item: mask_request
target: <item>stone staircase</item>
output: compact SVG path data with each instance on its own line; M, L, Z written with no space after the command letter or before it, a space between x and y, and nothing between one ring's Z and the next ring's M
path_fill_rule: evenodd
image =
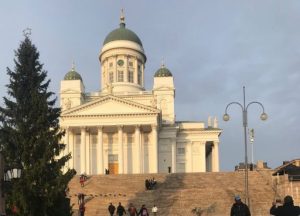
M86 216L104 216L108 215L107 207L111 201L116 207L119 202L127 209L129 203L133 203L138 209L144 203L150 211L154 203L158 206L160 216L187 216L192 215L191 210L196 207L207 210L203 215L220 216L229 215L234 195L239 194L244 201L244 172L219 172L217 173L195 173L161 174L139 174L117 175L100 175L90 176L86 182L84 188L80 186L78 176L74 177L69 185L70 190L69 194L75 215L77 216L78 206L77 193L83 193L87 196L85 197L86 205ZM272 188L271 172L265 171L254 171L249 173L249 186L250 204L252 216L267 216L272 202L274 198L274 191ZM145 191L145 179L149 179L154 177L158 183L155 190Z

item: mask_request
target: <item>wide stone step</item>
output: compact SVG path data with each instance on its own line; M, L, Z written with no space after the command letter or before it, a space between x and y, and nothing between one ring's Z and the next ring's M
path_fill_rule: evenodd
M78 176L74 177L69 185L71 201L74 205L74 209L78 208L77 194L82 193L86 194L86 216L107 215L107 205L111 202L117 205L119 201L127 208L130 202L140 209L141 204L146 204L150 210L154 203L159 207L159 215L178 215L187 216L192 215L191 210L196 207L204 208L211 211L210 215L218 216L219 215L228 215L232 204L234 194L240 194L243 198L244 192L244 172L221 172L219 173L196 173L174 174L152 174L112 175L104 175L90 176L87 181L84 187L80 186ZM255 172L249 172L249 192L251 200L251 205L252 215L267 215L274 195L271 183L271 174L268 172L261 173ZM157 182L156 190L145 191L145 179L149 179L154 177Z

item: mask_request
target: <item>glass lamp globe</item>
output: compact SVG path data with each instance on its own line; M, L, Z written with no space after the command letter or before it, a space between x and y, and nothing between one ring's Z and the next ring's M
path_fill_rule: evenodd
M267 120L268 116L265 112L263 112L260 117L260 119L264 121Z
M223 116L223 120L225 121L229 121L230 117L226 112Z

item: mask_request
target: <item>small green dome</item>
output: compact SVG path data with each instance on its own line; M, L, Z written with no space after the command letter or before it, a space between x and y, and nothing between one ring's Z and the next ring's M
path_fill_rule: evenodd
M162 65L162 67L156 71L155 75L153 76L156 77L172 77L172 74L169 69L168 69Z
M103 43L103 45L104 45L110 42L118 40L125 40L134 42L142 46L142 43L139 37L132 31L126 28L125 27L125 23L121 22L120 25L120 27L114 30L107 35Z
M72 68L71 71L70 71L64 76L64 80L81 80L82 82L82 78L81 75L77 72L76 72L74 68Z

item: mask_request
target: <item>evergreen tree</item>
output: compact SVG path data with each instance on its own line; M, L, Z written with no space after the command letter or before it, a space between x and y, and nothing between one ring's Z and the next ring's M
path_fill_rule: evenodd
M59 143L65 132L60 130L59 124L60 108L55 108L55 103L56 99L53 92L48 91L48 87L50 82L47 78L47 72L43 69L43 65L39 61L39 53L29 37L25 34L25 39L21 43L17 51L15 51L14 70L7 68L7 73L11 79L7 86L8 90L8 97L4 97L4 105L0 109L0 131L1 147L6 166L13 166L17 165L22 167L22 174L20 179L12 181L12 187L8 194L7 199L11 207L16 206L18 211L18 215L27 216L64 216L71 215L71 209L69 200L66 196L66 192L69 182L74 175L76 171L68 169L65 173L62 169L71 156L70 154L63 156L60 155L66 145Z

